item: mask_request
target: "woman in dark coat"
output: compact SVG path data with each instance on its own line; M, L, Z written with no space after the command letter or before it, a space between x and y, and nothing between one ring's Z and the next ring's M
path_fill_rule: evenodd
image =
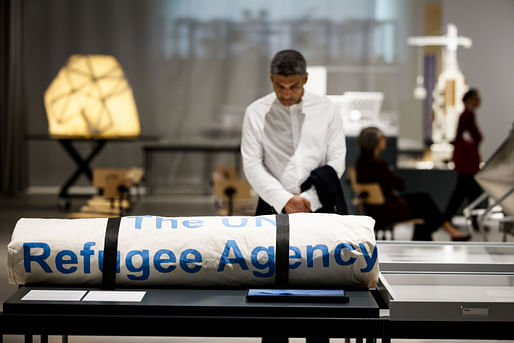
M378 157L381 151L385 149L386 139L382 131L374 127L370 127L362 130L358 138L360 154L356 164L357 182L362 183L379 183L385 198L385 204L380 206L370 206L366 208L367 213L374 218L379 226L385 226L397 222L420 218L424 219L424 224L416 224L412 240L432 240L432 233L442 226L452 239L460 241L470 239L470 235L457 229L448 221L444 219L443 215L428 193L408 193L399 195L398 191L403 191L405 186L404 180L393 172L387 162Z
M478 149L479 145L482 140L482 135L476 123L475 116L475 110L480 106L481 100L477 89L470 89L463 97L465 108L464 112L460 115L456 135L453 142L454 146L454 150L452 159L455 165L455 170L457 173L457 182L445 212L445 219L450 221L452 217L456 214L459 208L466 199L468 204L480 196L483 191L474 178L479 169L480 157Z

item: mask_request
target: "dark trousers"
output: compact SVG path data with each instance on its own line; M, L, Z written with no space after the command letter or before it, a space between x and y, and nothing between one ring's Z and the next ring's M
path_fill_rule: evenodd
M428 193L408 193L403 195L402 195L406 200L411 211L411 218L421 218L424 220L424 224L416 224L412 239L416 241L432 241L432 233L436 231L441 226L444 221L444 218L442 213Z
M273 207L261 198L259 197L255 215L257 216L262 215L268 215L277 214L277 213Z
M457 173L457 181L456 186L451 196L445 212L443 217L447 220L450 221L453 216L457 214L457 212L465 200L467 200L466 204L470 203L481 195L483 191L478 183L474 180L474 175Z

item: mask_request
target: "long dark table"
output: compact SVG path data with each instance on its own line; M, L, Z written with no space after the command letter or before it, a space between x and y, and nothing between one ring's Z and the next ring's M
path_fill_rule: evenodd
M234 157L234 165L238 171L241 165L240 148L240 143L224 143L202 142L181 143L165 142L155 143L145 144L143 147L145 176L146 182L146 190L147 194L151 194L154 190L153 178L154 170L153 172L154 156L157 153L200 153L206 155L207 165L204 169L203 176L203 180L207 181L211 179L212 171L212 164L211 159L213 154L226 153L232 154ZM206 194L210 193L210 188L206 188L202 191Z
M185 336L208 337L310 337L355 338L371 342L378 338L385 342L390 342L391 338L416 339L514 339L514 331L510 321L407 321L391 320L384 309L380 310L381 300L374 290L349 290L350 301L346 304L336 303L285 303L247 302L246 290L182 289L145 289L146 294L140 303L114 302L21 301L22 297L29 291L42 288L22 287L4 303L4 312L0 314L0 335L26 335L26 342L32 341L32 335L41 335L41 342L47 342L49 335L62 335L65 341L68 335L137 336Z
M92 171L91 164L96 157L103 151L107 143L112 142L129 142L129 143L145 141L155 141L160 137L156 136L115 137L104 138L72 137L56 137L45 134L30 134L25 136L27 140L55 141L59 143L70 158L74 163L76 168L69 176L67 180L60 186L59 195L60 201L59 206L65 209L69 209L72 197L79 197L90 196L90 194L72 194L68 191L77 181L82 174L90 181L92 181ZM77 143L84 143L82 142L91 143L92 147L87 153L82 154L76 146Z
M20 300L27 292L46 288L23 287L3 303L4 311L0 316L0 334L42 335L42 341L46 340L48 335L88 335L159 336L248 337L316 337L320 336L372 338L380 334L379 307L370 291L366 290L347 291L350 299L348 303L303 303L247 302L246 297L246 290L234 289L145 289L146 294L141 302L112 302L56 301L26 301Z

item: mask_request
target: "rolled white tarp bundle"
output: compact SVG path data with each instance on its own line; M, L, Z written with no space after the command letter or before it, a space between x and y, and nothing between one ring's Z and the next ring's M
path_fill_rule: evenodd
M67 219L36 219L22 218L16 224L8 250L9 281L14 284L100 285L109 288L117 286L140 287L150 286L209 287L342 287L347 286L374 287L378 279L378 254L373 231L374 219L364 216L343 216L335 214L301 214L249 217L218 217L214 216L182 217L130 216L119 218Z

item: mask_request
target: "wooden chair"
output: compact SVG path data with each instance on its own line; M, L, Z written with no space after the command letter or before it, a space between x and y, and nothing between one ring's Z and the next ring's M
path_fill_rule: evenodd
M257 202L257 198L252 190L250 185L246 180L239 177L235 168L231 167L216 167L212 176L215 200L215 205L219 214L231 216L235 214L240 215L254 215Z
M357 176L356 171L353 167L347 168L347 173L351 188L355 196L352 200L353 205L357 208L359 213L366 215L366 206L381 206L385 204L385 198L379 183L361 183L357 182ZM421 218L414 218L406 221L395 222L389 225L381 226L375 225L375 234L377 239L386 239L386 232L390 234L391 240L394 240L394 226L402 224L423 224L424 220Z
M80 212L72 212L67 215L68 218L108 217L123 216L133 208L135 202L131 195L131 190L136 187L140 186L144 173L142 168L131 167L133 168L93 168L93 186L98 189L98 195L93 196L87 200L87 203L80 208Z

